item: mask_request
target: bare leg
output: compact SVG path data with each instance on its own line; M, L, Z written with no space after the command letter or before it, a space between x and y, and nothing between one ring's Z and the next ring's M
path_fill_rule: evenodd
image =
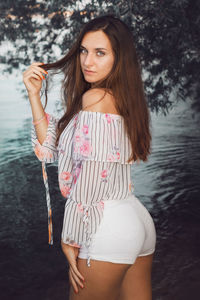
M120 295L118 299L119 300L152 300L152 296L151 275L153 256L153 254L150 255L138 257L137 258L135 262L127 271L125 275L121 286Z
M85 278L85 282L83 290L79 285L78 287L79 291L77 295L71 285L70 289L70 293L69 300L103 300L117 300L119 295L120 287L124 276L126 272L131 265L129 264L121 264L102 261L94 260L90 261L91 265L89 268L86 263L86 259L77 258L77 265L80 272Z

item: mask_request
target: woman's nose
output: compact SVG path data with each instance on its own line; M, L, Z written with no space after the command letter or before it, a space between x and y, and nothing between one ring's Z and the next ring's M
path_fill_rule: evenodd
M89 55L88 53L85 57L85 58L84 62L85 66L89 66L93 64L93 55L91 52Z

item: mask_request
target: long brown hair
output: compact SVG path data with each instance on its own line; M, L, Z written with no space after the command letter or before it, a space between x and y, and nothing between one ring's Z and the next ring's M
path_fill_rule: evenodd
M105 92L111 90L115 100L115 105L118 112L124 119L125 128L132 145L132 154L129 158L128 163L132 160L137 161L142 160L147 162L147 157L151 152L150 114L145 97L139 61L137 56L132 33L128 26L122 20L110 14L95 18L85 24L72 47L64 57L54 63L42 65L45 70L52 70L64 73L64 78L62 82L62 94L66 110L64 114L58 123L57 132L57 144L61 134L73 116L82 109L82 94L91 88L91 84L86 82L82 73L80 63L80 48L82 39L86 33L94 31L101 30L106 34L110 41L115 57L113 66L111 71L106 78L100 81L96 82L93 88L103 88ZM45 107L47 102L47 86L45 87L46 98Z

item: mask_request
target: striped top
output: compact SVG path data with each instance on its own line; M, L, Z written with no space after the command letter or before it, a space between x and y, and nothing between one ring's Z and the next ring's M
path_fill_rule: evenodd
M113 200L122 200L128 197L134 190L131 180L131 165L135 161L127 162L132 150L130 141L125 130L123 117L115 114L80 110L79 112L74 115L62 133L57 148L55 145L57 120L51 115L47 114L48 122L47 134L42 146L38 141L34 127L32 127L32 144L36 155L43 165L43 175L46 191L49 221L50 244L53 244L52 235L51 210L46 168L44 163L51 163L58 160L58 180L61 193L66 200L61 238L63 242L79 248L83 245L89 248L92 237L95 234L103 216L104 206L104 201ZM90 258L88 255L87 265L90 266Z

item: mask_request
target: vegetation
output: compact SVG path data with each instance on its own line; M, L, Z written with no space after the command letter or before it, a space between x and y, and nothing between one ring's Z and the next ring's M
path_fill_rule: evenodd
M5 65L4 72L10 72L14 69L26 66L35 61L51 62L61 57L68 49L84 23L94 17L102 14L111 13L121 18L131 27L142 66L145 89L150 109L157 112L162 111L165 115L176 100L191 101L191 106L196 112L200 110L200 85L200 58L199 54L200 26L199 10L200 2L196 0L170 0L166 1L156 0L128 0L115 1L115 5L110 1L96 0L84 5L79 1L60 0L56 1L34 0L6 0L0 2L1 17L0 22L0 44L7 47L6 53L0 53L1 66ZM170 97L173 93L174 97Z

